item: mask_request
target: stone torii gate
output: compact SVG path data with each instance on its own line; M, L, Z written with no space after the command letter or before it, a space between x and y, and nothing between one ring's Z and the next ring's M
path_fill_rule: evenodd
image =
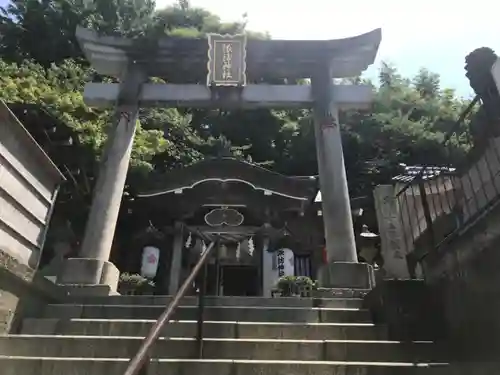
M369 108L372 100L372 87L363 85L334 85L332 78L357 77L374 61L381 39L380 28L357 37L326 41L247 40L245 36L210 35L208 39L193 39L165 37L153 42L102 36L88 29L77 28L77 38L87 58L98 73L119 78L120 84L88 83L85 88L84 97L87 105L101 107L116 107L116 124L109 137L79 257L68 259L58 278L60 284L110 285L112 290L116 288L119 272L109 261L110 252L126 178L139 108L155 106L170 107L251 108L261 107L276 108L312 108L314 112L315 134L328 263L320 273L320 283L326 287L370 289L373 285L373 273L370 265L358 264L338 118L339 109ZM258 84L264 77L283 78L289 82L299 78L311 78L311 85L278 85ZM149 77L165 77L170 84L155 84L147 83ZM176 77L189 77L190 83L176 83Z

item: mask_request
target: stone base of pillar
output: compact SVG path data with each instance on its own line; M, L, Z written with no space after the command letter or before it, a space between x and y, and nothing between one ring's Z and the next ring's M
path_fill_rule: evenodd
M318 282L320 287L325 288L352 289L356 289L371 290L375 285L375 276L373 268L371 265L364 263L334 262L322 266L318 271Z
M116 292L120 274L119 270L111 262L97 259L83 258L69 258L64 262L63 266L58 275L57 280L57 284L64 285L72 285L93 286L104 285L109 287L111 292Z

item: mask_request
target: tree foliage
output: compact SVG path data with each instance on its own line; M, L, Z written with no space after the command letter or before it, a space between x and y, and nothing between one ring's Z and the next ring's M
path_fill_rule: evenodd
M248 32L246 17L231 23L223 23L219 17L204 9L193 7L185 0L156 12L153 0L13 0L1 11L0 24L0 98L9 101L39 104L75 130L83 143L91 146L98 161L113 113L89 108L83 103L82 92L84 83L96 77L83 58L74 35L77 24L92 27L104 33L124 35L129 37L172 35L188 37L200 37L210 32L225 33L247 33L250 37L269 38L268 33ZM244 111L203 110L194 108L189 110L165 109L141 110L137 135L134 146L129 183L139 185L144 172L160 172L218 153L222 143L236 155L289 175L312 175L318 173L311 112L302 109L279 111L263 109ZM375 88L375 102L371 111L349 111L341 114L343 143L351 195L370 195L372 187L386 178L381 169L393 171L398 163L425 164L449 163L449 157L440 143L468 102L458 98L452 90L441 87L438 75L422 68L414 78L402 77L393 65L383 62ZM459 151L467 147L467 139L458 137L455 148ZM354 76L348 83L357 84L362 80Z
M86 106L83 100L82 89L84 84L92 75L90 69L81 66L70 60L65 60L62 64L45 69L41 65L29 60L20 64L10 63L0 60L0 98L6 102L36 104L42 107L71 127L78 133L81 143L91 146L98 158L107 137L107 129L111 123L112 112L92 109ZM163 152L167 149L169 141L163 137L163 132L153 128L146 129L138 122L131 167L151 169L153 167L148 163L155 154ZM149 119L145 121L146 125Z

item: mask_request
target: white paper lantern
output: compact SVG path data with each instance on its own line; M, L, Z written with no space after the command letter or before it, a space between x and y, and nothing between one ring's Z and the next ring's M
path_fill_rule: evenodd
M219 248L219 258L222 259L226 258L227 256L227 246L224 244L222 244Z
M235 254L236 259L239 260L241 256L241 243L239 242L238 241L236 249Z
M150 278L150 279L155 277L158 269L160 252L158 248L151 246L147 246L143 248L141 268L141 275L146 278Z

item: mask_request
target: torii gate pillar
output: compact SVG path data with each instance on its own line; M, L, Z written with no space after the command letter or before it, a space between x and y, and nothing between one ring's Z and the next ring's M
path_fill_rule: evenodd
M357 289L371 289L374 285L374 276L372 266L358 262L347 180L338 115L339 106L335 101L335 86L332 87L332 76L330 62L326 61L319 64L312 78L312 87L315 136L320 186L327 256L327 263L319 270L318 281L322 287ZM353 102L351 106L356 107L357 102Z
M69 285L100 285L109 286L111 293L117 290L120 273L114 264L109 261L114 236L126 180L135 135L138 112L139 98L143 84L148 79L142 67L130 61L122 73L123 80L119 86L119 93L116 99L115 119L116 123L109 132L96 185L84 236L78 257L67 259L57 278L58 284Z

